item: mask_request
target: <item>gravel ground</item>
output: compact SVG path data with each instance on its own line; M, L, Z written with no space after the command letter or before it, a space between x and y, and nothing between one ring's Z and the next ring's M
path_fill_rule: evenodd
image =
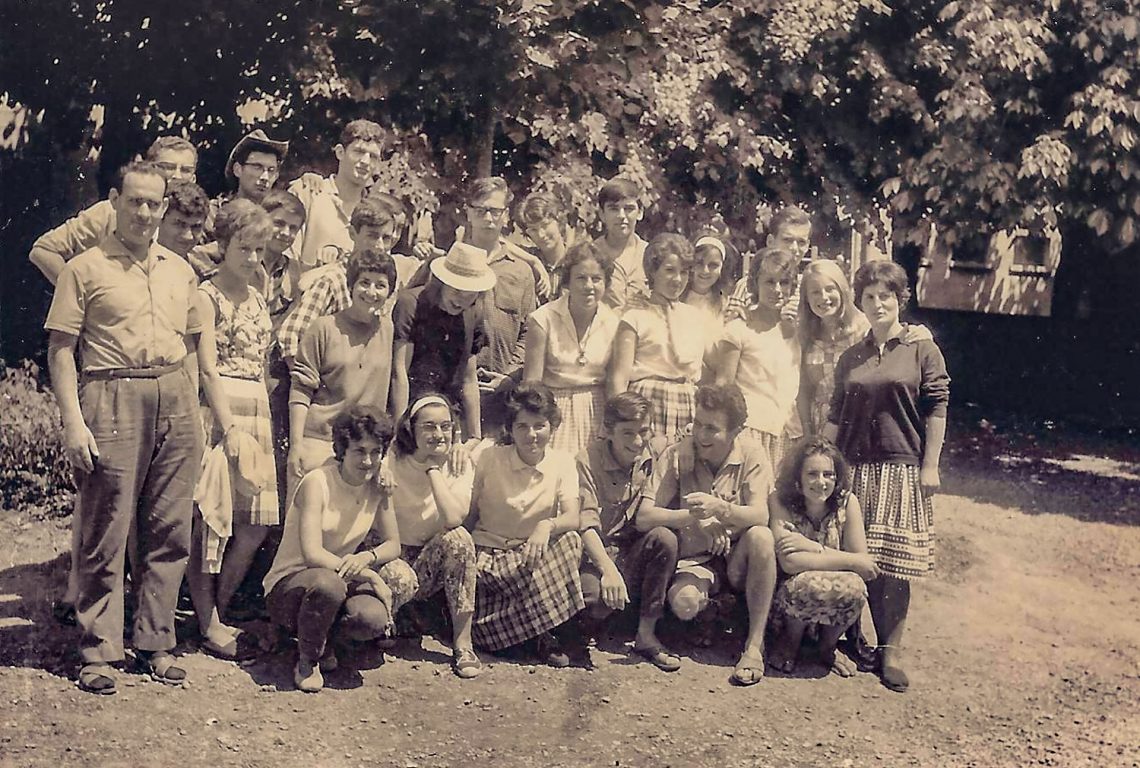
M31 521L11 512L0 513L0 766L404 766L830 766L1140 766L1140 493L1140 464L1133 441L1035 431L1045 437L1027 438L981 423L953 441L946 458L943 494L936 499L939 572L916 587L908 636L912 689L904 695L890 692L871 674L843 680L812 664L744 690L727 684L739 641L728 635L710 649L681 648L685 667L672 676L631 661L620 637L593 652L594 669L557 670L489 657L483 677L461 682L447 668L447 649L434 640L403 641L389 653L361 652L352 668L330 674L326 691L314 696L291 691L291 656L283 651L244 667L185 650L191 684L176 690L123 673L118 695L102 699L74 687L73 631L52 622L48 601L60 588L68 538L64 521Z

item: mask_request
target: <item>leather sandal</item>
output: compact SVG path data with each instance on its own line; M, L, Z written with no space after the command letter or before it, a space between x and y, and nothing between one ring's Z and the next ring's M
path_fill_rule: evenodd
M750 686L760 682L764 678L765 663L762 655L745 651L738 661L731 676L731 680L734 684L742 686Z
M674 672L679 671L682 665L680 658L667 652L661 644L642 647L633 646L632 652L648 661L659 669L665 672Z
M116 680L109 674L113 668L107 663L94 663L84 665L79 672L77 684L80 689L90 693L101 695L112 695L116 693Z
M186 679L186 671L177 665L175 657L169 651L158 651L154 652L139 652L137 656L136 667L139 672L148 676L154 681L173 686L180 686Z

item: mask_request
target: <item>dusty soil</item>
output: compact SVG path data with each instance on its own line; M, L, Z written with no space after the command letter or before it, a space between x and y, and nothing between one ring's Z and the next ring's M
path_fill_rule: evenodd
M630 661L618 641L592 653L596 669L555 670L487 657L489 670L478 680L461 681L448 672L446 648L433 640L403 642L387 654L363 653L355 660L360 668L331 674L327 689L315 697L290 690L291 655L282 652L244 667L185 650L191 685L175 690L123 673L118 695L103 699L74 688L73 630L56 625L50 617L49 598L60 590L68 540L65 522L28 520L13 512L0 514L0 765L211 766L629 766L1140 766L1140 458L1135 438L1069 434L1038 424L1020 433L973 421L955 439L945 460L944 493L936 500L939 564L937 575L916 587L909 632L911 692L893 694L867 673L843 680L809 664L787 678L771 674L752 689L731 688L727 679L738 646L728 636L711 649L684 649L685 666L673 676Z

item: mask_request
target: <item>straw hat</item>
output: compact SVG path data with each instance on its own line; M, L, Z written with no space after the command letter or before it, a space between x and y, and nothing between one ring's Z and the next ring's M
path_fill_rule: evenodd
M483 249L457 241L444 256L433 260L430 266L432 274L443 283L457 290L476 292L484 292L494 288L496 281L496 275L488 264L488 253Z
M256 129L239 140L229 155L224 168L225 177L230 180L234 179L233 165L237 156L248 147L252 151L261 151L273 154L283 161L288 152L289 142L270 139L262 129Z

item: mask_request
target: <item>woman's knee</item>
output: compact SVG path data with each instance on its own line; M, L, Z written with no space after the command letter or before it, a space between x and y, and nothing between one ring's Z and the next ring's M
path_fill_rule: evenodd
M419 586L418 578L414 570L406 561L398 558L387 563L379 569L378 574L392 592L395 607L399 607L411 599L417 593Z
M349 640L364 641L384 635L391 624L391 614L388 608L379 598L369 594L362 594L351 597L346 601L344 615L340 623L340 629Z
M305 600L318 599L339 605L345 601L348 591L346 582L333 570L325 568L311 568L304 574L305 580Z
M467 563L474 563L476 555L474 542L469 531L463 527L458 527L440 534L441 542L444 546L445 554L451 559Z

